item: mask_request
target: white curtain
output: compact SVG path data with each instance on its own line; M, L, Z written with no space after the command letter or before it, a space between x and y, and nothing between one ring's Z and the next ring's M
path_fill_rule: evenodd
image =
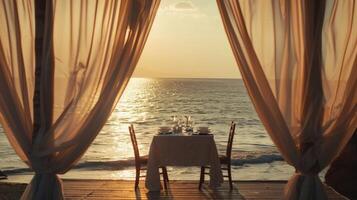
M41 106L42 118L53 118L49 130L41 129L33 139L33 109L35 56L34 51L35 30L34 1L16 1L0 0L0 9L0 121L11 144L21 159L35 171L35 176L24 192L22 199L63 199L62 183L56 175L65 173L79 160L105 123L124 90L133 72L142 51L155 16L160 0L108 0L104 1L94 0L79 1L63 0L53 0L53 39L54 60L47 62L55 69L54 88L47 88L49 84L41 85L42 89L53 92L54 98L54 105L53 112L45 109ZM50 75L45 73L41 77L42 84L51 79Z
M357 2L353 0L323 0L319 1L303 0L217 0L218 5L227 35L247 89L256 110L268 133L286 161L296 169L296 173L292 176L285 188L284 199L314 200L327 199L323 186L317 174L330 163L339 153L348 141L357 127Z

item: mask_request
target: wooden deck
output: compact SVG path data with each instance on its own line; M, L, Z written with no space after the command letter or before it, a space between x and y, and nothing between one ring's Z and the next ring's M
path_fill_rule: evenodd
M140 190L134 191L134 181L112 180L64 180L64 190L66 199L71 199L75 200L80 199L103 200L126 199L184 199L188 200L197 199L232 199L237 200L241 199L254 200L271 200L280 199L286 181L241 181L235 182L233 191L229 191L229 186L225 183L223 186L216 190L210 190L206 184L201 191L197 189L198 185L198 181L170 181L170 186L167 191L155 192L149 192L145 189L143 180L140 184ZM15 191L11 190L11 187L5 188L5 186L0 183L0 195L0 199L12 199L5 197L14 196L9 193L19 193L24 190L25 185L23 185ZM326 187L329 199L338 200L346 200L330 188ZM4 194L4 191L9 194Z

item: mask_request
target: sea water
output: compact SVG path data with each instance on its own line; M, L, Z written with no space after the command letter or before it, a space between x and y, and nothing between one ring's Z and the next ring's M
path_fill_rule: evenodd
M235 180L287 180L294 171L283 159L267 134L253 107L242 80L238 79L160 79L132 78L113 113L88 150L76 166L62 177L69 178L120 179L131 179L135 178L134 156L127 125L134 124L141 155L147 154L152 138L156 134L160 126L172 125L172 115L184 120L184 116L191 116L195 127L208 126L213 134L220 155L225 153L231 120L237 124L232 150L233 176ZM0 126L0 169L8 174L11 180L20 181L28 181L32 174L11 148ZM199 167L168 167L169 179L199 179Z

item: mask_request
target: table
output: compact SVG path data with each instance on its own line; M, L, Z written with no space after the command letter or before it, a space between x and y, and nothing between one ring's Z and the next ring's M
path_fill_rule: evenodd
M174 134L172 135L160 135L154 136L150 148L147 169L147 174L145 182L146 188L150 191L158 191L161 189L159 168L161 166L210 166L210 187L219 187L223 181L223 177L217 150L213 135L191 135L191 136L180 134Z

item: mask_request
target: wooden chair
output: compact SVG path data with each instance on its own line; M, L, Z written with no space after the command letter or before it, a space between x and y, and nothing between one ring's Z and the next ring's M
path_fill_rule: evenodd
M141 177L145 177L145 175L140 176L140 172L147 169L146 166L148 161L148 157L147 155L143 156L140 156L139 150L133 125L132 124L129 126L129 130L132 143L134 151L135 161L136 172L135 185L135 189L137 189L139 184L139 180ZM164 179L164 186L166 190L168 181L169 183L167 171L166 167L161 167L162 171L163 172L159 174L162 174Z
M224 177L228 177L229 181L230 189L231 191L233 188L231 172L231 156L233 140L235 132L235 128L236 124L232 121L229 133L228 143L227 145L226 154L224 155L219 155L219 157L222 171L223 170L227 170L228 174L223 176ZM210 173L206 173L205 170L207 168L211 168L208 166L202 166L201 169L199 187L199 189L201 189L203 182L204 184L205 175ZM222 165L226 165L224 166L222 168Z

